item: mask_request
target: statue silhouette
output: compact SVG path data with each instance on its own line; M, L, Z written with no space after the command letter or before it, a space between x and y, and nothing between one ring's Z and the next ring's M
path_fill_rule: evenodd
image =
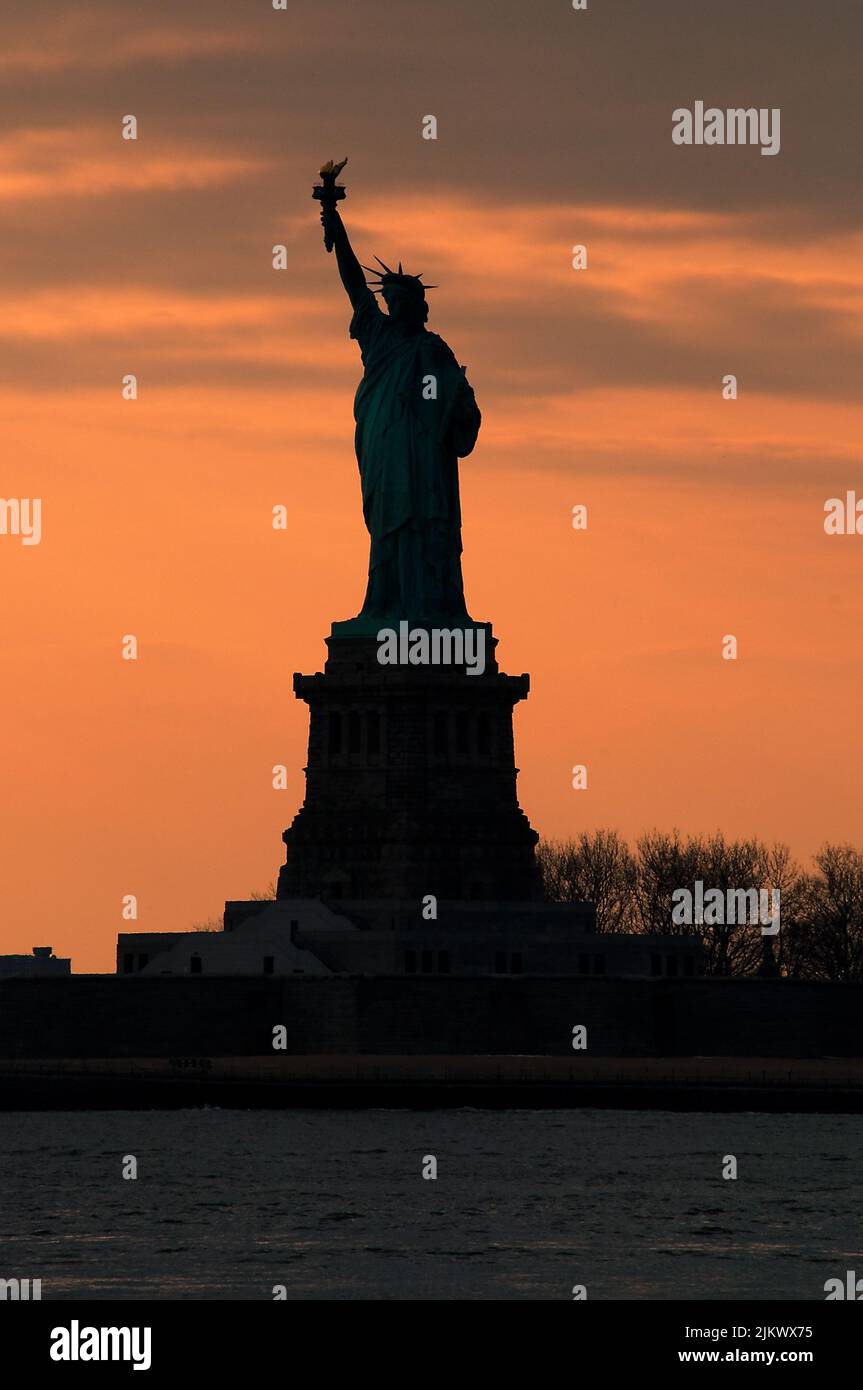
M376 284L369 287L334 202L323 201L321 216L326 244L334 246L340 275L353 309L349 335L359 343L364 371L355 399L355 445L360 474L364 516L371 540L368 585L362 610L355 619L333 624L334 636L371 635L404 619L419 627L471 625L465 603L461 565L461 520L457 460L472 452L482 418L464 371L443 339L425 328L429 310L421 277L391 270L381 261ZM382 297L388 312L381 310L376 295Z

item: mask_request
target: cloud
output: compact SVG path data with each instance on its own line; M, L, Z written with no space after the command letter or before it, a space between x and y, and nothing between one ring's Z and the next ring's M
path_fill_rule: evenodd
M443 334L468 368L489 422L519 415L534 440L545 439L559 400L618 390L638 399L645 390L719 401L722 379L730 371L738 377L740 400L728 408L746 421L745 401L783 396L839 403L857 401L863 360L863 239L859 233L813 228L810 215L787 221L772 214L658 209L641 204L487 208L464 203L451 188L445 194L345 206L350 230L363 262L375 252L423 272L442 287L430 293L431 327ZM239 392L295 383L344 393L359 372L356 348L346 337L350 314L333 257L323 254L312 198L286 213L259 172L224 168L212 173L225 184L191 191L182 181L197 176L195 161L179 149L158 186L100 192L69 205L63 239L32 210L5 260L16 281L0 298L0 347L6 344L7 380L19 386L56 390L112 382L134 369L164 386L207 386ZM288 272L273 271L270 251L278 240L288 246ZM588 270L573 271L570 250L577 240L588 246ZM823 449L829 453L831 418L823 416ZM116 167L94 181L100 191ZM9 208L0 228L13 226Z
M403 0L293 0L285 13L265 3L237 6L234 0L149 0L146 5L119 7L110 0L82 0L35 31L30 0L6 0L3 35L7 66L0 92L0 118L5 126L51 127L99 118L108 127L128 109L176 134L193 132L212 157L279 158L310 170L331 153L351 155L351 174L371 193L438 188L442 180L479 202L637 202L699 210L821 207L825 216L850 227L860 216L863 192L848 173L855 160L858 24L853 3L835 13L831 22L814 22L811 0L728 0L711 12L686 0L622 0L580 15L565 3L524 5L523 0L439 0L427 22L407 25ZM685 149L671 145L671 112L697 99L720 105L781 106L783 139L780 156L767 161L750 148ZM429 111L439 118L438 141L421 140L421 119Z
M26 18L16 24L8 22L0 55L0 72L8 79L16 74L49 74L55 79L64 72L95 71L152 63L175 67L265 47L265 35L226 22L221 28L184 27L181 15L167 21L147 14L146 9L88 6L82 3L76 11L54 13L35 38L30 4Z
M0 200L19 204L35 199L55 199L82 198L91 203L112 194L163 193L187 188L198 189L235 182L268 166L267 161L203 155L200 150L178 142L152 150L143 142L122 140L119 116L112 132L99 128L19 130L0 143Z

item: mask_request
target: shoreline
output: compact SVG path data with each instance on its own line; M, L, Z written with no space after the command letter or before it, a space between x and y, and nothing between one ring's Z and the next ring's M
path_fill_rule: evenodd
M602 1058L589 1060L549 1056L439 1056L303 1055L299 1056L102 1059L0 1059L0 1111L102 1109L257 1108L437 1108L528 1109L583 1108L688 1111L756 1111L778 1113L863 1113L863 1059L689 1058Z

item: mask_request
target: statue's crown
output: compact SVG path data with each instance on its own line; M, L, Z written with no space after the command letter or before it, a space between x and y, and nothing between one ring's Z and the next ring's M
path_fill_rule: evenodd
M367 282L374 293L381 293L384 287L395 285L414 291L423 298L426 290L439 287L435 285L424 285L420 274L414 275L403 272L401 261L396 272L392 270L376 256L374 257L382 268L382 272L368 267L361 267L377 279L373 281Z

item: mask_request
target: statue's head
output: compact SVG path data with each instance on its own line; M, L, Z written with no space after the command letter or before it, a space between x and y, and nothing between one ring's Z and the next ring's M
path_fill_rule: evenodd
M378 278L376 283L370 283L370 287L383 298L391 318L408 326L423 327L428 317L428 307L425 296L426 290L437 286L424 286L420 276L404 273L400 262L397 271L393 271L379 260L383 273L363 267Z
M422 284L418 282L408 283L413 277L404 276L390 283L384 282L380 292L391 318L407 325L424 325L428 317L428 306Z

